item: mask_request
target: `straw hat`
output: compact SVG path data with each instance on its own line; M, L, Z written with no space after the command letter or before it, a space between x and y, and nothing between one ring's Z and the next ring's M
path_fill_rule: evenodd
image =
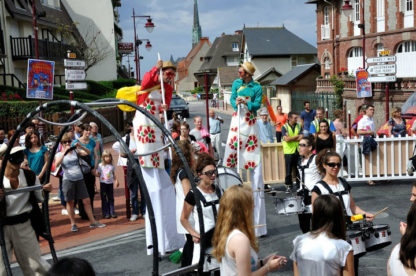
M260 116L266 115L270 115L269 114L266 108L262 108L260 111Z
M247 62L245 62L241 65L242 67L248 74L253 75L256 70L254 66L251 62L245 61Z
M170 61L163 61L163 64L162 69L166 69L171 68L176 71L176 66Z

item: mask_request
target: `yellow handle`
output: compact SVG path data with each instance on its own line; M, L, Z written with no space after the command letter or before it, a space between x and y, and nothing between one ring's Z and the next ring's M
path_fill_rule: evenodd
M362 220L365 218L365 215L361 214L357 214L359 215L355 215L351 216L351 221L354 221L352 222Z

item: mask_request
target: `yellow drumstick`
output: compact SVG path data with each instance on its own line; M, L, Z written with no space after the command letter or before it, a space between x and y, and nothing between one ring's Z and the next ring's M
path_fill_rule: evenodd
M262 227L267 225L265 224L260 224L258 225L254 225L254 228L257 228Z

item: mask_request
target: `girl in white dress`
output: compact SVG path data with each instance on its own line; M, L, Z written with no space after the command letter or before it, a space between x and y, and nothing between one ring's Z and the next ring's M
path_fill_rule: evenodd
M232 186L225 191L220 201L220 207L218 215L217 226L214 233L213 242L214 249L212 255L220 262L220 269L221 275L233 276L236 275L264 275L272 271L276 271L286 264L286 258L282 256L270 255L262 260L257 258L258 247L253 224L253 209L254 201L252 191L246 187L236 186Z

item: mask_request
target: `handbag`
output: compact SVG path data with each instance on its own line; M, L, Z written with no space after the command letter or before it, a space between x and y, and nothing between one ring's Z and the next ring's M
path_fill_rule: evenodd
M86 155L84 156L77 153L79 152L76 152L78 159L81 170L84 175L91 173L92 166L91 157L90 155Z

